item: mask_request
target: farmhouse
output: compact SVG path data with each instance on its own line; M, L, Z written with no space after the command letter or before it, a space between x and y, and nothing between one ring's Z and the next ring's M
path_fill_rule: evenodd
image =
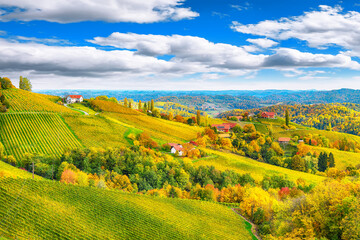
M173 154L175 154L177 151L180 157L181 156L183 155L183 146L181 144L173 143L168 143L168 146L169 144L171 148L170 151Z
M221 124L213 124L212 127L214 127L220 132L228 132L238 124L235 123L225 123Z
M289 143L291 139L288 137L280 137L278 140L279 143L282 144L288 144Z
M261 117L263 118L274 119L275 117L275 113L273 112L262 112Z
M68 95L66 98L66 103L70 104L73 103L79 102L83 102L83 96L81 95Z

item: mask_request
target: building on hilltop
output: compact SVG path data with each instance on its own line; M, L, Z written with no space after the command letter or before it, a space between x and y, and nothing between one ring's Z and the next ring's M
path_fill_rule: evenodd
M274 119L275 117L275 112L262 112L261 117L263 118Z
M170 147L170 152L173 154L175 154L177 151L180 157L181 156L183 155L183 146L181 144L173 143L168 143L169 146L170 144L171 149Z
M213 124L212 127L214 127L218 130L216 131L222 132L226 132L226 133L228 132L238 124L236 123L225 123L221 124Z
M66 98L66 103L68 104L80 102L83 102L83 96L81 95L68 95Z
M288 137L280 137L279 139L278 137L278 142L281 144L288 144L289 143L291 139Z

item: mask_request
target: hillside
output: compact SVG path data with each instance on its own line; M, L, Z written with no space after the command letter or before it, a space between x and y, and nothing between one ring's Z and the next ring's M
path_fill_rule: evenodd
M110 191L86 187L81 187L50 181L38 181L7 178L0 178L0 215L4 216L0 222L0 234L8 238L27 239L136 239L252 239L251 235L245 226L245 222L229 208L218 204L207 202L177 199L161 198L122 193L118 191Z
M0 178L5 177L17 178L26 179L32 178L32 174L26 171L12 166L2 161L0 161ZM40 176L34 175L35 179L42 179Z
M15 88L5 90L0 90L4 94L6 98L10 103L11 107L10 106L9 112L45 112L68 113L72 113L77 114L79 113L68 108L58 104L54 102L59 97L50 96L31 92Z
M326 178L312 174L296 171L289 169L257 161L250 158L240 156L235 154L223 152L212 150L207 149L206 151L211 154L209 157L195 160L194 165L197 166L214 166L216 169L224 171L227 170L232 170L238 173L242 174L247 173L251 174L257 181L261 181L264 176L278 175L282 175L287 176L289 180L295 181L300 178L305 180L310 183L319 183Z
M23 113L6 113L0 114L0 140L4 146L7 154L15 156L18 159L22 157L25 153L40 153L55 156L59 156L67 148L81 147L82 145L76 138L71 131L66 125L59 115L51 113Z

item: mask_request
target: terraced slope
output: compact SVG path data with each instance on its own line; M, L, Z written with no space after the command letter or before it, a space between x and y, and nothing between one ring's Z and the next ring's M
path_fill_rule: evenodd
M20 159L24 153L40 153L58 156L63 152L65 148L81 147L82 145L66 125L59 115L51 113L7 113L5 114L0 114L0 140L3 144L8 155L12 155Z
M9 112L49 112L66 113L70 113L79 114L79 113L56 103L54 101L57 97L40 94L22 90L14 88L13 89L1 90L0 91L4 94L6 98L10 103L11 107L10 106Z
M233 170L241 174L249 173L258 181L262 180L263 176L268 175L287 175L289 179L295 181L299 178L303 179L310 183L316 183L320 182L326 178L302 172L292 170L265 163L259 162L250 158L244 157L230 153L226 153L218 151L206 149L206 151L212 156L198 160L193 164L197 166L203 165L214 166L216 169L225 171L226 169Z
M244 221L229 208L215 203L198 201L166 198L158 198L140 195L122 193L118 191L111 191L63 184L58 182L25 180L9 178L0 178L0 235L13 239L157 239L253 239L247 228Z
M0 178L3 177L23 178L32 178L32 174L26 171L12 166L4 162L0 161ZM35 178L38 179L44 179L40 177L38 177L40 176L35 175Z

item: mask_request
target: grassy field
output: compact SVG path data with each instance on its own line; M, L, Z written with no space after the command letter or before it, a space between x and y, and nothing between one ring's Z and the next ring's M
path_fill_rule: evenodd
M12 166L4 162L0 161L0 178L3 177L21 178L24 179L32 178L32 174L26 171ZM35 179L44 179L39 176L35 175L34 175Z
M75 109L78 109L87 113L91 115L95 115L96 114L96 110L95 112L94 110L90 108L85 106L84 104L78 103L72 103L74 104L69 104L68 106Z
M125 137L126 132L128 131L129 127L116 123L105 118L100 116L90 115L86 116L82 115L65 114L61 117L63 117L66 123L80 140L83 145L87 147L104 147L102 148L110 147L123 146L129 144Z
M320 182L326 178L315 175L288 169L260 162L255 160L230 153L228 153L212 150L207 149L206 151L212 156L206 158L200 159L193 164L197 166L204 165L213 166L219 170L223 170L224 171L228 169L240 173L240 174L249 173L258 181L262 180L263 176L268 175L287 175L289 179L295 181L299 178L305 179L308 183L316 183Z
M57 97L46 95L35 93L13 88L15 89L0 90L4 94L6 98L10 102L11 108L10 106L9 112L48 112L67 113L71 113L78 114L78 112L72 110L64 106L58 104L53 101Z
M59 115L51 113L7 113L5 114L0 114L0 140L3 144L8 155L13 155L18 159L22 157L24 153L42 153L48 155L53 155L58 156L63 152L65 148L78 147L82 146L81 144L66 125Z
M159 198L141 195L121 193L123 192L75 186L51 181L38 181L8 178L0 178L0 217L0 235L12 239L253 239L243 220L229 208L215 203L198 201L166 198Z
M173 142L178 142L189 141L196 138L199 131L200 133L202 129L199 127L194 127L181 123L165 120L148 116L144 114L135 115L115 113L104 113L100 115L114 119L130 127L144 131L148 132L155 140L157 139L160 143Z

